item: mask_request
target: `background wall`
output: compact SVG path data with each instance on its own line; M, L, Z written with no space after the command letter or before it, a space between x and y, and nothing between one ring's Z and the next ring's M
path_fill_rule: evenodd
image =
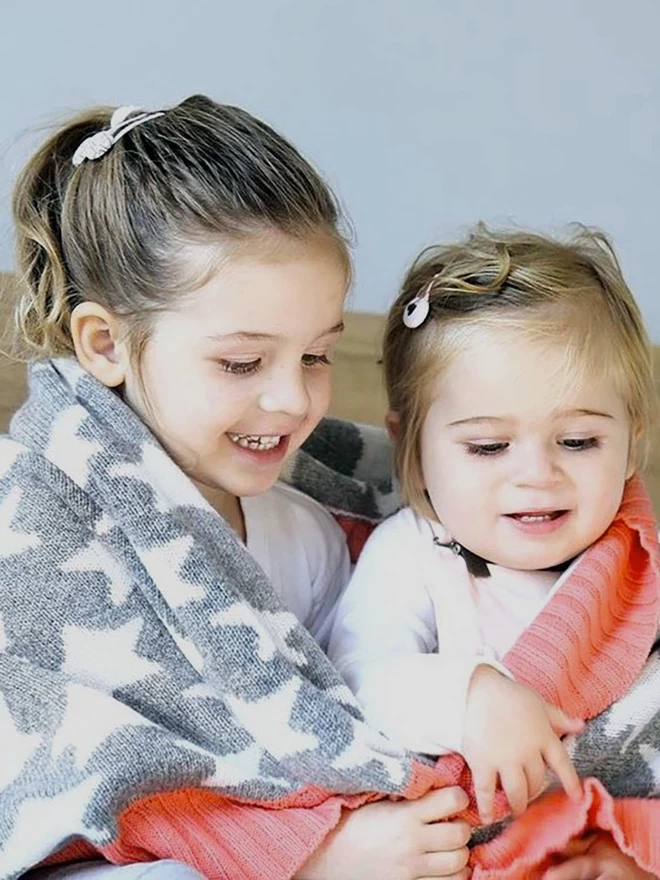
M357 235L357 276L353 309L384 311L409 260L422 245L458 232L477 219L555 229L572 219L599 225L611 232L656 341L660 343L660 297L658 293L658 200L660 177L660 3L656 0L371 0L185 0L61 0L5 3L2 10L0 146L0 270L12 266L8 195L15 173L44 132L35 129L86 103L132 103L155 109L198 91L246 107L284 131L325 172L350 212Z

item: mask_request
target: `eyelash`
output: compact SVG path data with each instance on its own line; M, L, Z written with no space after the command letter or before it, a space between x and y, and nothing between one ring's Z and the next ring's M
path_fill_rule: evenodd
M499 455L505 451L508 447L509 443L475 444L467 443L466 448L467 454L488 457L494 457ZM600 447L600 442L598 438L594 437L588 438L568 438L561 442L565 450L573 452L581 452ZM579 444L581 445L566 445L571 443Z
M257 359L252 361L246 362L222 360L219 363L222 371L237 376L246 376L254 374L259 370L261 363L261 359ZM303 367L312 368L318 366L330 366L331 362L328 356L324 354L320 355L305 354L302 358Z

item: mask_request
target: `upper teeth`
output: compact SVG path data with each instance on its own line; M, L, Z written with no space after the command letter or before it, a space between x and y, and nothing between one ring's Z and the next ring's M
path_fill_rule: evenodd
M275 448L281 442L281 435L250 435L229 433L228 435L231 441L242 447L251 449L266 450Z
M519 519L523 522L538 522L548 520L552 518L552 514L544 514L540 515L520 515Z

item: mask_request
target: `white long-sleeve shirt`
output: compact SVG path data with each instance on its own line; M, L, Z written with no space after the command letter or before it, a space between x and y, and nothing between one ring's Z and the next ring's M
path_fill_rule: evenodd
M348 582L350 574L350 561L345 534L332 517L320 504L288 485L277 483L270 491L258 496L240 498L245 522L247 549L267 574L283 604L302 622L325 651L335 617L339 597Z
M448 547L436 546L433 537L446 544L452 539L440 525L421 518L406 508L377 527L365 546L348 587L341 599L329 645L329 655L357 697L369 721L399 745L420 753L435 754L461 750L467 689L475 667L484 662L506 671L499 663L568 573L518 571L489 564L490 577L473 577L468 571L464 559Z

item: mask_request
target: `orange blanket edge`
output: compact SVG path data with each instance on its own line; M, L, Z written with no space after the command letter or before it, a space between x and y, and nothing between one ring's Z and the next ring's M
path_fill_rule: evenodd
M472 855L473 880L538 880L552 863L552 856L562 852L569 841L592 831L601 830L610 833L620 849L635 860L640 868L660 876L660 833L653 834L653 826L660 830L660 800L633 798L613 798L597 779L591 778L583 782L584 795L580 802L571 802L562 790L551 793L529 807L525 814L513 823L497 839L474 848Z

